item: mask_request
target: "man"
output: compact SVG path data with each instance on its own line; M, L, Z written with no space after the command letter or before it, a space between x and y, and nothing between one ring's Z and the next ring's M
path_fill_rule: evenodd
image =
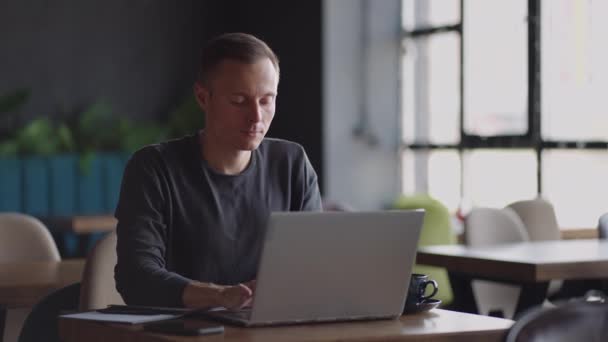
M135 153L126 166L118 205L116 210L118 243L117 248L118 261L115 270L116 287L127 304L201 308L219 306L236 309L249 305L255 288L255 279L266 219L271 211L322 210L316 174L300 145L279 139L264 138L274 117L280 66L277 57L265 43L251 35L233 33L220 36L208 43L203 52L200 76L193 89L199 104L206 114L206 128L194 135L143 148Z

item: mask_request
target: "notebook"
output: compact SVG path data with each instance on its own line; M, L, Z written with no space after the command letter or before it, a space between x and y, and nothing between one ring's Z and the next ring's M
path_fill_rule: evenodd
M345 212L286 212L272 213L269 220L257 274L257 282L252 309L244 311L217 310L206 313L206 317L243 326L259 326L303 323L396 318L402 313L407 293L418 241L424 217L424 210L409 211Z

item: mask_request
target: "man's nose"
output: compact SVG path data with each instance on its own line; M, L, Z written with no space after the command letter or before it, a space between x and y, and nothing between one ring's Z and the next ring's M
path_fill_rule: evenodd
M262 116L263 114L261 105L257 103L253 103L249 111L249 116L248 118L250 122L259 122L262 120Z

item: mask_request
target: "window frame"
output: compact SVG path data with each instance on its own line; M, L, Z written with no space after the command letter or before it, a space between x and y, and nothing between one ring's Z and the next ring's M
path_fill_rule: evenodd
M463 161L463 151L479 149L520 149L525 148L534 150L536 155L537 169L537 194L542 194L542 159L543 151L551 149L608 150L608 141L588 140L546 140L542 138L541 117L542 113L541 98L541 0L528 0L528 21L528 104L527 113L528 129L526 133L521 135L505 135L485 136L466 134L464 127L464 110L465 106L464 87L464 43L467 36L463 34L464 12L464 0L460 0L460 23L449 25L417 28L410 31L402 29L401 43L405 43L407 39L427 38L433 35L449 32L456 32L460 38L460 71L459 94L460 99L459 118L460 141L456 144L412 143L401 142L402 150L410 149L414 151L457 149L459 154L461 165L461 174L460 185L461 197L464 192L463 185L465 175ZM402 53L407 54L407 49Z

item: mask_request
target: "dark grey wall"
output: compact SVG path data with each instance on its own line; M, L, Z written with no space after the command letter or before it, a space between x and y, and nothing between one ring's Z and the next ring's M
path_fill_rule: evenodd
M229 0L227 1L213 1L207 12L208 35L237 31L251 33L266 41L279 57L281 68L281 77L277 102L277 111L269 135L296 141L304 146L310 159L318 174L323 189L322 158L322 23L322 0L295 1L273 0L258 1L244 0Z
M219 33L238 31L252 33L266 41L277 53L281 61L281 77L276 117L269 135L300 142L305 148L322 181L322 164L321 13L321 0L293 1L229 1L181 0L177 1L145 0L84 0L80 1L52 0L0 0L0 94L21 87L32 88L32 97L22 112L21 122L40 115L59 116L76 112L98 100L107 100L118 113L134 118L162 118L190 88L195 77L200 47L206 39Z
M0 8L0 94L19 87L31 88L32 96L24 110L22 120L41 115L55 115L59 112L74 112L98 100L107 100L121 114L136 118L155 117L164 115L189 86L196 66L196 52L201 41L203 23L198 17L202 11L201 1L192 0L168 1L130 0L85 1L1 0Z

